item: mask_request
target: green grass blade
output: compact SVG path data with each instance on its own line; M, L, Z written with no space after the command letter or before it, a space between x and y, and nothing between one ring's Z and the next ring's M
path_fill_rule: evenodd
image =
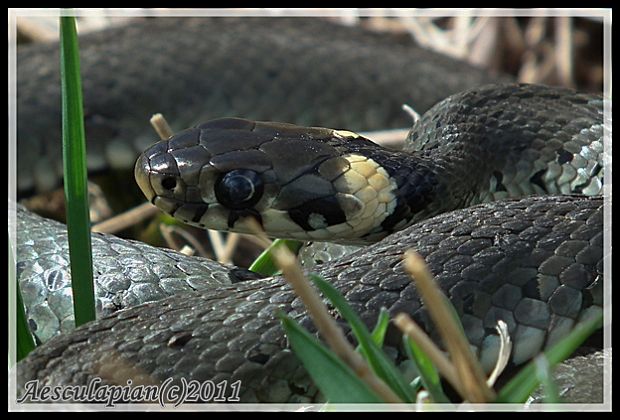
M83 113L78 43L75 18L71 16L60 17L60 24L62 116L64 184L67 213L67 225L75 320L77 326L95 319L95 312L90 227L87 191L87 175Z
M296 322L285 314L279 314L282 324L293 350L302 363L317 386L328 400L332 403L381 403L381 399L348 367L314 337L306 331Z
M389 313L386 308L382 307L379 314L376 326L371 333L371 338L377 346L382 347L384 342L385 336L389 323L390 318Z
M388 311L383 307L381 307L377 322L371 334L371 339L377 346L382 347L384 342L385 335L389 324L389 320L390 320ZM357 345L356 351L361 352L362 350L361 345Z
M34 339L29 328L19 285L15 271L15 260L13 256L12 247L9 240L8 244L9 260L9 278L11 282L14 278L16 282L16 335L16 354L15 360L18 362L25 357L36 347Z
M278 246L285 245L292 252L296 255L303 244L303 242L285 239L276 239L272 244L259 255L249 268L252 271L267 276L271 276L277 274L279 271L272 257L271 250Z
M28 325L27 319L19 285L17 283L17 298L16 302L17 308L17 322L16 339L17 343L16 360L18 362L27 356L36 346Z
M603 319L602 312L600 315L587 320L579 325L566 337L544 352L550 368L561 362L567 358L594 332L602 327ZM539 384L539 380L536 374L536 365L533 360L525 366L519 373L500 390L496 402L501 403L523 403L536 388Z
M379 347L375 343L366 327L348 304L343 296L328 282L316 275L310 275L310 278L340 313L344 319L346 319L358 341L361 348L361 352L366 358L369 364L377 376L384 380L389 387L405 402L415 402L408 383L397 369L392 362Z
M404 345L406 353L417 369L419 373L419 380L424 387L428 392L433 402L438 403L448 403L450 402L443 390L439 373L429 357L407 336L403 336ZM417 387L417 383L412 386Z
M544 356L540 355L534 359L536 370L536 375L544 390L544 403L558 403L562 402L559 393L558 387L552 377L552 371L548 362Z

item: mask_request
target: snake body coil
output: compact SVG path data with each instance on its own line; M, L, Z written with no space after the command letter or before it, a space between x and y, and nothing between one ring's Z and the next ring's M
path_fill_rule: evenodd
M506 321L515 346L512 361L520 364L563 337L580 320L602 311L602 239L603 199L599 196L603 179L602 98L558 88L505 84L470 89L439 102L414 126L405 152L387 151L350 132L226 119L195 127L147 150L138 161L135 177L148 198L163 209L195 224L244 231L242 216L250 215L288 237L329 240L330 230L345 232L345 243L381 241L316 269L339 290L370 326L383 306L393 315L405 310L434 336L435 330L401 262L402 251L413 247L424 256L437 281L457 309L468 338L486 368L493 366L499 343L494 328L498 319ZM232 272L206 260L198 260L105 236L96 236L93 244L102 257L95 259L101 310L130 306L141 299L159 301L133 306L53 338L18 364L18 390L34 378L42 384L85 384L97 377L110 384L152 384L170 378L241 382L241 401L308 401L320 396L288 346L275 311L281 309L310 329L314 328L301 303L282 277L240 280L248 273ZM66 250L59 227L19 209L21 239L18 235L18 275L23 283L38 291L36 304L43 308L56 298L66 303L67 270L58 268L58 254ZM299 37L300 45L310 41L300 34L315 24L291 25L287 20L275 20L274 25ZM398 332L390 330L385 342L397 361L403 361ZM281 43L272 28L251 36L260 42ZM362 194L355 181L364 174L376 180L362 187L382 187ZM381 40L371 36L362 43L375 53ZM287 143L289 162L278 154L277 145ZM273 209L288 220L273 222ZM533 194L553 194L547 197L513 198ZM348 50L332 37L334 49ZM399 91L399 75L389 91ZM202 26L190 19L188 25L199 31ZM593 196L554 196L576 192ZM382 72L371 77L382 86ZM293 157L300 144L306 152ZM109 260L117 260L117 267L109 268ZM234 46L237 38L223 36ZM204 280L199 270L210 272ZM53 331L39 337L47 340Z

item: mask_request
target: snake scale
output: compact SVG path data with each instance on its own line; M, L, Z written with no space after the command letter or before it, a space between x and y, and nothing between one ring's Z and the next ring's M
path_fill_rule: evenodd
M378 225L365 226L358 242L380 241L315 269L339 289L368 325L373 325L380 308L411 314L433 337L436 333L400 259L405 248L418 249L460 315L469 340L487 369L493 364L499 343L494 327L498 318L506 321L515 344L512 361L520 364L570 331L577 321L602 310L602 239L603 199L599 195L603 176L602 97L558 88L508 84L477 86L504 80L388 36L372 34L312 19L159 18L81 37L90 168L95 171L133 166L138 151L153 143L153 136L134 120L162 110L178 128L228 115L360 130L404 125L398 105L409 102L421 113L442 99L415 124L405 152L386 151L348 131L263 124L245 120L217 120L180 133L163 148L156 145L137 165L138 182L149 199L167 194L165 175L176 175L171 198L190 197L189 191L211 197L218 181L205 182L198 191L178 168L193 158L173 156L178 170L171 172L166 153L202 145L209 155L195 164L207 167L226 146L241 155L263 152L278 180L283 178L282 159L265 145L289 137L293 154L300 133L321 143L320 149L333 159L346 152L362 156L390 183ZM72 331L65 228L18 207L18 275L35 335L44 343L18 364L18 393L31 378L46 384L86 384L95 376L110 384L157 383L167 378L241 382L241 401L308 401L321 397L290 349L275 313L280 308L311 330L315 330L300 301L281 277L260 279L243 270L101 234L92 235L100 319ZM22 196L57 185L59 149L39 139L58 136L56 44L21 48L18 54L18 156L18 190ZM321 214L320 205L312 206L313 212L289 211L290 198L281 206L304 231L337 225L360 210L347 199L339 212ZM207 219L208 207L178 212L197 223L236 224L240 206L234 202L232 210ZM403 362L398 333L389 330L386 347L398 363ZM367 171L350 158L333 179L345 172ZM245 129L242 139L253 147L236 149L230 143ZM159 175L151 175L150 162L162 155ZM183 204L161 207L174 214ZM341 195L361 197L356 191L337 191ZM235 200L220 189L215 196ZM516 199L527 194L552 195ZM557 195L579 193L592 196Z

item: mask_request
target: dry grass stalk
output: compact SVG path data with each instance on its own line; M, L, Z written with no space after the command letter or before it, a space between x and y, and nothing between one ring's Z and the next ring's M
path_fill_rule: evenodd
M285 246L272 248L272 255L276 264L282 272L284 277L291 285L296 294L301 298L318 330L333 352L353 370L356 375L362 380L378 395L385 401L389 403L402 403L401 399L379 378L375 375L361 355L355 350L335 321L330 315L327 307L305 277L295 255ZM258 237L262 237L265 244L270 242L256 221L249 219L248 224Z
M410 128L404 128L400 129L390 129L374 131L364 132L357 133L361 136L367 138L376 143L383 146L390 147L398 146L403 144L409 132Z
M239 243L240 235L234 232L230 232L226 240L224 248L219 260L218 261L224 264L227 264L231 262L238 243Z
M461 384L456 373L456 369L442 351L434 344L430 338L415 321L414 321L405 313L398 313L392 322L406 335L413 340L432 361L442 376L462 395L466 392L461 388Z
M186 230L180 226L166 225L162 223L159 227L162 234L168 243L169 242L173 247L173 248L178 250L188 245L183 245L179 244L174 240L172 235L177 235L182 238L189 245L201 256L210 256L210 254L203 246L200 241L196 237Z
M507 324L503 320L499 320L496 326L500 339L500 347L498 357L498 359L492 372L487 380L487 384L490 386L494 385L497 379L502 373L509 362L512 349L512 343L508 331Z
M169 125L164 117L161 113L157 113L152 116L150 120L151 124L159 136L162 141L169 138L174 134Z
M379 378L374 374L366 362L348 341L342 331L330 315L326 306L305 278L296 257L284 246L273 248L272 254L277 265L282 271L284 276L293 287L294 291L303 301L317 328L329 346L355 373L364 382L385 401L391 403L402 403L399 397Z
M195 250L191 247L187 245L184 245L179 252L182 254L189 256L191 256L195 255Z
M93 226L91 230L94 232L111 233L115 233L130 227L143 220L156 214L159 210L150 203L146 202L127 211L114 216Z
M422 257L414 251L409 250L405 254L404 262L405 268L415 280L416 286L435 325L447 348L461 384L460 388L464 391L463 397L468 401L475 403L483 403L495 400L495 393L487 384L484 372L472 353L468 342L455 322L450 309L446 304L446 299L434 282L431 274Z
M565 16L563 17L558 17L555 23L555 35L557 47L555 50L555 58L557 74L560 82L564 86L575 87L573 65L574 50L573 43L573 39L572 35L573 31L572 18Z
M220 232L215 230L207 229L207 233L215 255L217 261L221 263L224 255L226 246L225 247L225 242Z
M412 125L415 125L419 121L421 117L419 113L415 111L412 107L407 104L403 104L401 108L408 115L412 118Z

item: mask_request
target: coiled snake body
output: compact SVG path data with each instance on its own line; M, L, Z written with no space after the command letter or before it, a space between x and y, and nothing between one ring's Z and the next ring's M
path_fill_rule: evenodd
M309 128L237 119L220 119L189 129L151 147L138 160L135 177L148 198L162 209L194 224L244 231L243 216L254 216L272 235L358 243L380 241L316 269L344 294L365 322L372 326L381 306L393 313L407 311L433 334L426 312L400 261L404 249L414 248L424 256L439 284L457 308L469 340L486 367L492 366L499 344L493 328L499 318L507 322L515 345L513 361L520 364L568 333L578 321L602 309L602 198L598 196L603 182L602 97L542 86L499 84L470 89L439 102L413 127L406 152L387 151L349 131ZM169 377L219 381L241 381L241 401L304 401L317 397L317 391L289 347L274 311L280 308L312 330L303 306L281 277L239 281L243 275L205 259L191 258L98 234L94 238L100 314L130 307L50 340L18 364L18 387L35 378L46 384L85 384L96 376L108 383L156 383ZM18 228L26 236L18 241L18 275L35 308L60 316L56 326L38 334L43 341L68 322L66 262L57 256L67 249L61 240L63 227L43 220L19 208ZM398 335L391 331L385 341L399 361ZM272 31L260 35L278 44ZM551 196L513 199L531 193ZM53 300L64 303L64 309L51 308ZM576 192L591 196L558 196Z

